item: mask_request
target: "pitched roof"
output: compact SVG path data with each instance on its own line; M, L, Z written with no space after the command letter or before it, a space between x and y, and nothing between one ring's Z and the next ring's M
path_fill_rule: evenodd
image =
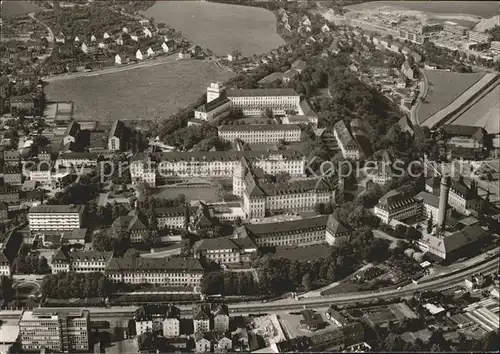
M334 124L334 130L335 130L340 141L344 147L349 148L357 149L358 145L346 124L343 120L341 120Z
M300 127L298 125L290 124L250 124L246 125L223 125L218 127L219 132L237 132L242 131L246 132L268 131L279 131L284 130L289 131L296 130L300 131Z
M251 97L272 96L300 96L294 89L288 88L268 88L266 89L233 89L225 91L228 97Z
M283 77L283 73L279 72L274 72L269 75L258 81L258 84L269 84L281 79Z
M107 262L113 257L113 252L88 251L80 251L64 252L60 247L53 256L52 259L53 262L75 262L79 261L84 262L90 261L97 262Z
M239 245L234 242L230 235L225 237L221 237L209 239L203 239L195 243L193 247L195 251L215 250L226 249L240 249Z
M118 120L115 120L112 125L111 128L110 132L109 137L115 137L122 138L124 133L125 125L122 121Z
M34 206L30 208L30 213L82 213L85 207L85 205L37 205L39 206Z
M207 113L218 108L223 105L230 102L230 100L224 95L222 95L217 98L200 106L195 110L201 112L205 112Z
M247 224L240 227L235 232L240 235L247 235L256 238L265 236L271 234L281 234L295 232L299 230L316 229L322 229L326 228L327 222L330 217L325 215L311 218L280 222L268 223Z
M112 258L105 271L117 272L126 271L150 271L154 270L161 271L174 271L184 273L190 272L201 273L204 269L198 259L177 257L167 259L159 258L133 258Z
M391 190L383 196L379 201L377 207L385 210L389 210L396 209L404 205L407 205L415 202L415 199L410 195L406 193L399 192L395 190Z
M193 312L193 319L196 320L206 320L211 318L210 306L207 304L199 304L194 307Z
M462 125L446 125L442 127L442 128L445 133L452 136L464 136L475 137L473 136L481 137L487 134L486 130L485 129L481 127Z
M296 151L285 151L281 152L265 151L215 151L205 152L187 151L185 152L176 151L163 153L163 152L150 154L153 158L159 161L168 161L172 162L181 161L234 161L239 160L243 157L246 157L254 159L267 159L276 156L282 157L284 159L296 159L303 158L303 155Z
M349 230L332 215L329 215L328 218L326 228L333 234L342 234L348 232Z
M64 136L70 136L75 137L78 132L80 129L80 124L75 121L71 121L67 127L65 132Z
M430 205L436 208L439 208L439 197L437 197L437 196L424 191L421 192L415 196L415 199L423 201L423 203Z

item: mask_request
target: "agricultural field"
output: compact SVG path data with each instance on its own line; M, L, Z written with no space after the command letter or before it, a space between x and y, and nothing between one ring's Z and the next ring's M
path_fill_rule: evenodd
M454 101L469 88L483 77L485 73L459 73L435 70L424 70L426 76L427 76L429 84L428 91L424 101L420 106L418 112L418 119L421 124L430 117L450 104Z
M12 17L26 14L39 11L40 9L39 7L27 1L11 0L4 0L0 6L1 10L0 14L2 18L8 17Z
M107 122L118 119L127 120L151 120L168 118L179 109L187 105L204 93L210 81L224 81L235 75L219 68L210 61L190 60L186 61L177 61L149 67L141 67L126 71L101 75L89 76L51 82L47 86L45 91L49 101L74 101L73 118L77 120L95 120Z
M466 125L471 125L485 128L489 134L500 134L500 99L499 101L500 94L500 86L498 83L496 87L487 94L469 109L449 124Z
M234 50L240 50L244 56L249 56L267 52L284 44L284 40L276 33L276 19L273 13L262 8L198 1L157 1L154 5L143 13L147 17L153 17L156 22L162 22L182 32L187 39L194 43L211 50L216 54L223 56Z

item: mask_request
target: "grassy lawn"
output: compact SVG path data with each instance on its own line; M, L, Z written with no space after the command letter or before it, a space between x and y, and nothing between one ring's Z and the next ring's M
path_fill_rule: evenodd
M459 73L435 70L424 70L429 82L428 92L423 103L419 106L418 118L421 123L434 114L450 104L468 89L483 77L485 73Z
M142 67L126 71L95 76L90 76L52 82L46 86L47 99L51 101L74 101L73 118L79 120L85 120L112 121L117 119L128 120L145 120L166 119L179 109L189 104L204 93L210 81L225 81L234 75L222 70L209 61L193 60L177 61L150 67Z
M6 0L2 2L1 9L1 17L14 17L20 15L27 14L31 12L36 12L40 10L39 7L27 1L11 0Z
M313 260L327 257L330 252L330 247L323 245L312 245L314 246L309 246L294 248L287 248L277 249L275 255L276 258L285 258L291 260Z
M152 191L152 195L156 197L165 198L169 199L174 198L182 194L186 195L187 200L203 200L207 202L215 202L221 200L217 193L216 187L187 188L170 188L157 188Z

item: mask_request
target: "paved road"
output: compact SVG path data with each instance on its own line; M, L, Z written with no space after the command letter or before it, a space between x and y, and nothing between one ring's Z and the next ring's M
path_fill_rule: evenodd
M423 70L419 68L420 75L424 79L420 81L420 91L415 103L412 107L410 112L410 116L412 124L415 125L419 125L418 116L418 110L421 104L421 97L426 97L428 90L429 86L428 79Z

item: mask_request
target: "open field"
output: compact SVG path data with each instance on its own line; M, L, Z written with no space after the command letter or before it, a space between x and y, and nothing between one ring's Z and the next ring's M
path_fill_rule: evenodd
M425 102L420 105L418 115L419 122L422 123L430 117L450 104L468 89L483 77L485 73L469 73L465 74L436 70L424 70L429 82L429 88L425 98Z
M169 187L165 188L157 188L152 191L152 195L162 198L175 198L181 194L185 195L187 200L203 200L207 202L212 202L221 201L220 197L218 196L216 187L196 188L174 188Z
M224 81L234 75L219 68L209 61L189 60L187 61L177 61L152 67L143 67L119 73L112 73L100 76L93 76L57 81L48 84L45 90L49 101L74 101L73 119L108 121L119 119L126 120L144 120L165 119L203 94L209 82L215 80Z
M487 94L469 109L462 114L449 124L467 125L471 125L485 128L488 133L496 134L500 133L500 99L499 101L500 93L500 84L497 84L495 88Z
M306 246L295 248L285 248L276 250L275 257L280 258L284 258L292 260L313 260L322 258L327 257L330 252L330 249L324 245L314 245L312 246Z
M498 2L492 1L403 1L372 1L370 2L347 6L348 9L356 10L371 9L382 7L389 7L404 9L427 12L427 13L446 14L467 14L488 18L498 13Z
M19 15L27 14L31 12L35 12L40 10L39 7L27 1L13 0L3 0L1 7L1 11L0 13L2 18L5 17L13 17Z
M181 31L190 41L203 47L211 50L218 55L225 55L238 48L245 56L267 52L284 44L283 39L276 33L276 19L273 13L267 10L260 8L208 2L192 1L157 1L154 5L143 13L146 17L152 17L158 22L162 22Z

